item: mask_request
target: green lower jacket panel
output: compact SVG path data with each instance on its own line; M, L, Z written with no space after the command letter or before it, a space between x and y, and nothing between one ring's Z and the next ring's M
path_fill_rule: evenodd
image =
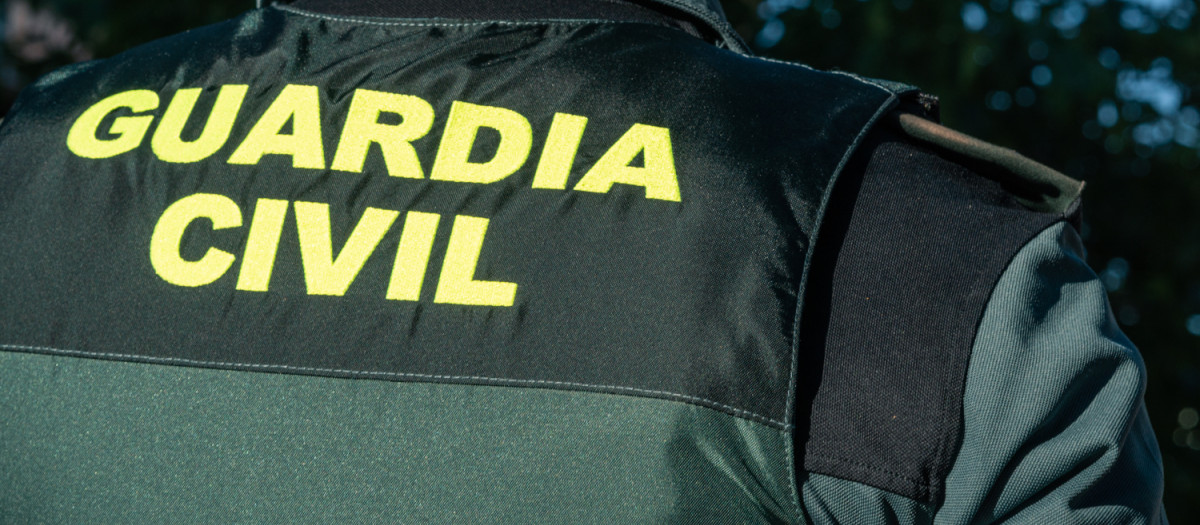
M741 523L780 522L798 514L789 478L788 433L708 409L676 402L593 393L499 387L386 382L187 368L0 352L0 523L307 521L476 522L625 522Z

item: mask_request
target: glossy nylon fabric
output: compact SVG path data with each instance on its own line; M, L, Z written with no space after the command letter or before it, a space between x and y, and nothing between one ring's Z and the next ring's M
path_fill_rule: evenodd
M133 359L350 376L536 385L641 393L693 402L785 427L794 318L805 257L830 180L863 129L892 96L850 77L756 61L713 49L677 31L647 25L586 23L387 25L331 20L268 9L50 77L27 92L0 134L7 163L3 199L3 241L21 256L3 261L5 342L32 351L128 354ZM368 153L364 173L295 167L292 155L267 155L251 166L225 162L285 84L319 86L324 150L332 157L355 87L418 96L430 101L437 117L428 136L413 142L426 175L453 100L513 110L529 119L535 142L524 168L496 183L478 184L389 176L377 149ZM211 285L175 286L159 276L146 251L167 207L196 193L218 195L237 202L244 225L214 230L203 218L190 223L178 249L183 260L198 260L214 247L242 261L259 199L329 204L333 255L337 255L368 208L441 214L419 301L385 299L404 216L389 229L342 296L315 295L300 251L294 205L287 212L266 292L237 290L238 262ZM140 88L161 93L162 105L180 88L235 84L251 86L226 145L211 157L192 164L161 162L146 144L108 159L81 159L62 145L68 129L86 107L112 94ZM637 123L669 129L681 201L648 198L645 188L619 183L603 194L572 190L584 170ZM474 279L517 283L513 307L464 306L431 302L455 215L489 219ZM531 189L531 173L555 111L589 118L567 190ZM485 129L472 155L489 156ZM196 127L209 112L202 107L193 112Z
M25 92L0 130L4 183L0 185L0 243L13 255L0 261L0 351L202 367L381 380L514 386L600 392L670 400L681 406L658 416L675 425L701 406L785 432L791 427L796 323L808 251L833 179L863 132L895 99L890 91L855 78L737 56L665 27L597 22L471 23L337 19L271 8L51 75ZM528 157L515 173L489 184L429 180L454 101L514 112L529 122L532 143ZM377 144L368 151L363 172L330 169L356 88L421 98L434 109L430 132L412 142L423 178L392 177ZM228 161L288 86L316 86L322 159L317 167L298 166L313 148L239 165ZM210 219L192 220L181 234L177 256L192 262L221 249L235 259L215 281L194 286L172 285L150 259L150 245L169 207L198 194L232 203L242 225L216 228ZM598 192L573 189L636 124L668 130L678 189L677 201L627 181ZM204 88L183 132L185 141L200 135L221 85L247 85L247 95L224 145L197 163L164 162L150 145L158 123L179 89ZM341 295L313 294L311 254L301 248L300 206L328 206L327 259L353 243L362 216L384 210L398 215ZM88 107L113 94L143 89L158 95L157 108L132 112L154 120L134 149L105 159L81 158L63 145L70 129ZM435 297L460 216L488 220L470 280L516 284L512 307L451 304ZM417 301L385 298L410 211L439 216ZM589 119L563 190L531 187L557 112ZM238 290L261 207L287 202L266 291ZM790 468L787 434L779 433L767 456L780 460L764 481L736 469L721 470L734 485L768 487L768 501L788 501L778 474ZM494 130L482 129L469 160L486 164L508 140ZM627 161L627 168L661 167L662 142ZM272 132L290 138L312 124L297 113ZM114 139L106 131L131 112L119 110L100 123L97 141ZM758 509L757 497L711 502ZM710 461L740 463L740 453L717 453ZM54 410L82 410L91 399Z
M551 2L527 2L501 7L471 6L474 9L505 12L506 16L496 16L492 18L510 19L523 16L522 11L542 12L551 11L565 12L590 11L604 5L602 18L610 19L631 13L632 4L637 4L638 9L651 9L655 11L667 11L672 19L677 22L684 18L701 24L716 37L714 43L720 47L744 54L750 54L749 48L726 18L719 0L598 0L594 6L580 7L587 2L578 2L574 5ZM442 17L453 17L445 12L445 8L458 9L462 2L430 3L439 7L405 6L404 10L415 9L429 9ZM353 13L371 16L391 16L377 14L376 10L391 11L395 8L382 3L365 6L373 13ZM312 6L314 11L324 11L323 7L332 7L332 5L322 5L325 0L316 0L303 3L307 6ZM268 2L258 0L257 4L260 8L265 4L289 4L294 2L286 0L282 2ZM344 10L344 4L336 7ZM475 15L479 11L472 11L470 15ZM495 2L497 6L506 2ZM473 19L479 16L469 16Z

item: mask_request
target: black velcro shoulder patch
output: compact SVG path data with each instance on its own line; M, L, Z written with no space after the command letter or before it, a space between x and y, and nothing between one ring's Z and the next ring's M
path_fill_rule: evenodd
M1030 211L1027 199L1010 191L1011 182L976 173L974 164L885 126L875 128L835 188L814 255L811 283L807 291L799 344L813 350L800 357L796 449L802 451L801 466L805 470L860 482L922 501L939 502L961 438L963 388L977 326L997 280L1019 249L1045 227L1064 218L1063 213ZM1068 188L1064 180L1048 179L1046 187L1064 186L1059 198L1042 201L1043 210L1066 200ZM964 139L962 150L979 155L991 151ZM913 127L959 139L933 124ZM998 162L1017 162L1014 154L994 155Z

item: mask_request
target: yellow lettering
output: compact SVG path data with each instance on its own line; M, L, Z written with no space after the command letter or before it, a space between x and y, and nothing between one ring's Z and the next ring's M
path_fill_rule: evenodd
M414 96L356 89L332 165L333 170L361 173L371 143L379 144L390 176L421 179L424 175L416 152L411 142L424 136L431 130L435 112L429 102ZM398 114L403 119L398 125L388 125L377 122L382 112Z
M155 227L150 242L150 261L157 274L167 282L178 286L193 287L210 284L220 278L234 262L236 256L211 246L202 258L196 261L186 261L179 255L183 235L189 224L200 217L212 220L214 230L239 227L243 224L241 211L234 201L221 195L198 193L178 200L165 210Z
M167 108L152 138L152 149L159 159L167 162L180 163L190 163L202 160L212 155L226 143L236 118L248 89L248 85L225 85L220 90L211 112L198 139L188 142L181 140L181 134L203 89L199 88L181 89L177 91Z
M297 201L294 206L296 214L302 260L307 288L310 295L322 295L343 296L398 215L397 211L367 208L337 257L333 257L329 210L329 204Z
M418 301L440 218L438 214L418 212L407 212L386 297L392 300Z
M96 159L109 158L132 150L140 145L154 118L152 115L117 117L112 124L108 132L118 137L101 141L96 134L101 123L109 114L121 108L127 108L137 113L155 110L159 104L159 98L156 92L148 90L130 90L110 96L89 107L74 123L68 133L67 142L68 149L80 157Z
M243 141L227 161L231 164L250 165L258 164L264 154L279 154L292 156L294 168L325 169L320 119L319 92L317 86L297 85L288 84L280 93L256 123ZM279 134L290 119L292 123L292 134Z
M252 220L236 286L237 290L266 292L268 288L288 207L288 200L258 199Z
M475 280L474 276L489 222L486 218L463 216L456 216L435 295L434 303L489 306L513 306L517 284L512 282L484 281Z
M565 189L588 119L585 117L561 113L555 113L532 185L533 188L554 189Z
M644 186L646 198L680 202L680 194L674 161L669 129L641 124L634 124L597 162L573 189L578 191L607 193L615 183ZM644 154L644 167L634 167L629 165L639 152Z
M515 111L503 108L478 105L456 101L452 105L431 174L430 179L438 180L486 184L498 181L512 174L525 163L532 145L532 132L528 120ZM486 162L479 163L469 162L469 157L480 127L489 127L499 131L501 138L494 157Z

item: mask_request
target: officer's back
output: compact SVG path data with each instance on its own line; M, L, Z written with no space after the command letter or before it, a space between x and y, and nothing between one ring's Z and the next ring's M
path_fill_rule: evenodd
M809 363L839 362L824 343L804 339L806 321L836 308L813 298L834 276L815 249L839 178L867 137L902 105L920 100L912 88L751 58L711 5L669 1L654 10L623 4L598 20L591 2L571 7L528 3L498 22L477 11L461 20L422 12L402 18L346 15L319 1L271 7L48 76L25 92L0 132L5 183L0 189L0 268L3 398L11 413L0 426L5 454L0 508L15 521L285 520L341 518L423 521L788 522L837 511L928 519L945 496L961 418L962 397L923 397L921 381L945 374L953 392L966 372L971 336L935 372L896 372L916 385L874 397L912 395L913 414L936 414L932 420L896 423L915 438L872 457L842 457L845 447L803 437L860 420L823 410L820 385L837 385L838 369L814 378ZM1062 221L1068 209L1025 210L1012 198L1002 202L1013 238ZM841 434L874 440L886 433L864 429ZM857 496L823 507L819 500L841 492ZM855 413L854 392L837 398Z

